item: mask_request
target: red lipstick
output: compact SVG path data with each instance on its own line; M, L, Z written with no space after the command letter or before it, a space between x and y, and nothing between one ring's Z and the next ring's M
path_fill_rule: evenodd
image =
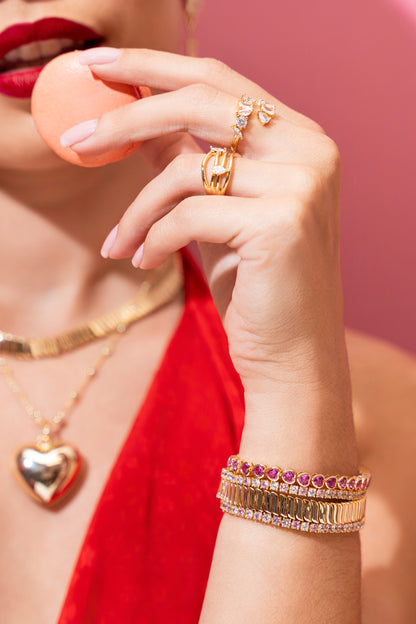
M76 49L83 49L100 45L104 39L100 34L82 24L62 18L45 18L32 23L23 23L12 25L0 33L0 93L11 97L22 98L30 97L35 83L40 72L44 65L56 55ZM67 40L62 49L57 49L56 53L47 55L43 53L40 44L38 53L32 51L30 60L19 58L19 51L14 55L8 54L21 47L36 42L48 41L46 40Z

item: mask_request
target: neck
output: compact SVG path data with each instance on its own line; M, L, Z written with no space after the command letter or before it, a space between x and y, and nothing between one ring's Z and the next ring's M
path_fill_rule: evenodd
M0 172L0 205L2 217L0 232L0 328L15 333L52 333L93 314L102 312L117 305L136 291L141 272L134 271L129 260L114 262L103 260L98 253L105 237L150 177L149 168L137 154L127 160L102 168L86 169L78 167L63 167L52 172Z

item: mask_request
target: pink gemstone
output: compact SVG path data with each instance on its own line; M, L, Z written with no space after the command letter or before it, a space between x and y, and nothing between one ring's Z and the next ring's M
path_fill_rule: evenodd
M332 489L334 489L336 486L336 477L330 477L326 479L326 484L327 488Z
M322 488L322 487L324 483L324 479L323 475L315 475L312 479L312 484L317 488Z
M282 478L286 483L291 484L295 481L295 473L292 471L287 471L282 474Z
M356 484L355 489L358 490L362 489L362 481L363 480L359 479Z
M233 460L232 464L232 468L234 472L237 472L238 470L239 462L236 458L235 460Z
M248 474L250 469L250 465L248 462L244 462L240 467L240 472L241 470L242 474L246 475Z
M363 481L362 488L364 490L368 489L367 488L368 482L366 477Z
M254 519L257 520L261 520L262 517L262 513L258 511L257 510L254 514Z
M253 467L253 474L258 477L262 477L264 473L264 469L265 470L263 465L258 464Z
M342 489L345 489L347 484L347 478L345 477L341 477L338 482L338 486Z
M310 481L310 475L306 473L299 474L297 480L300 485L306 487L309 485Z
M277 480L279 472L277 468L270 468L267 472L267 477L271 480Z
M355 489L355 478L350 478L348 481L348 489L353 490Z

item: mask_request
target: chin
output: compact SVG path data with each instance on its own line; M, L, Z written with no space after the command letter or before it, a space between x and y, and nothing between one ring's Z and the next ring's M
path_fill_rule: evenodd
M0 170L6 170L23 171L52 170L71 166L59 157L50 149L39 135L35 127L30 111L30 100L20 100L10 99L5 96L0 96Z

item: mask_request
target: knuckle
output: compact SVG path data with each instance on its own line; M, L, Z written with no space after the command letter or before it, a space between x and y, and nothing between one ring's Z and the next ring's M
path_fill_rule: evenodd
M317 195L321 193L324 183L323 177L320 171L313 167L304 165L297 167L295 175L297 194L305 201L313 200Z
M169 174L170 174L177 180L182 180L189 177L189 171L193 171L194 162L194 158L192 154L179 154L170 162L167 168Z
M220 78L229 73L229 69L227 65L218 59L209 57L200 59L203 67L203 74L209 79L213 79L216 83Z
M321 134L319 138L320 143L319 148L319 153L321 154L321 158L325 173L329 178L335 174L339 173L341 163L340 152L338 147L335 141L325 134Z
M205 106L215 101L218 95L218 90L205 83L197 83L184 87L184 89L189 100L192 105L201 106L201 105Z

